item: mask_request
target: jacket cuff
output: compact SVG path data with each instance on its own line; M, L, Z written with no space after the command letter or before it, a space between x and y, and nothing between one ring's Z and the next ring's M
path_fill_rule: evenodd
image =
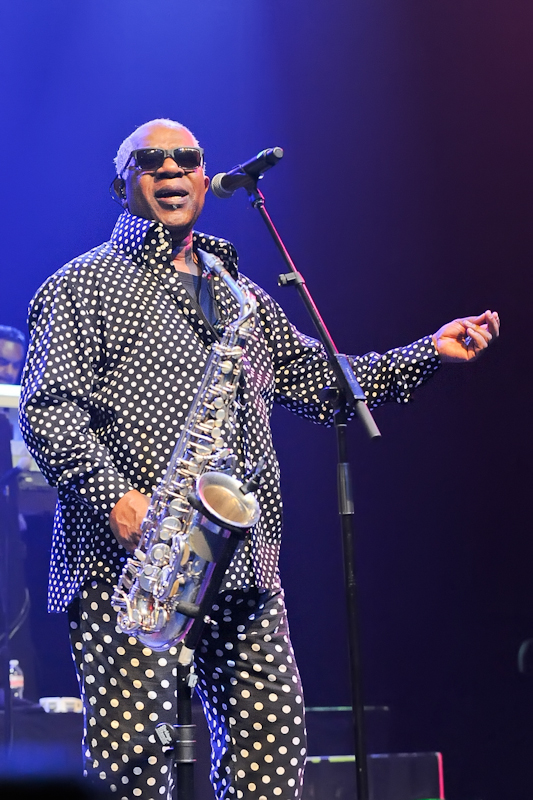
M67 484L67 493L75 495L84 503L107 520L113 508L120 498L134 488L121 473L111 467L104 467L103 469L76 477L74 481Z

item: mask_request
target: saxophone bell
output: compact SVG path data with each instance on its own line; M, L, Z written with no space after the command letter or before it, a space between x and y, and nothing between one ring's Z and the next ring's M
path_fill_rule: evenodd
M257 523L260 514L259 505L255 497L247 491L242 491L246 486L229 474L221 472L206 472L197 479L195 492L190 494L187 499L191 506L204 515L206 519L228 530L245 535L246 531Z

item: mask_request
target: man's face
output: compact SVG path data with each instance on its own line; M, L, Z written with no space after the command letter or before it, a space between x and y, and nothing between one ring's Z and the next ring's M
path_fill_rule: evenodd
M24 355L24 349L20 344L9 340L0 339L0 383L12 384L16 384L23 363Z
M200 167L192 172L185 172L172 158L166 158L162 166L153 172L142 171L134 165L133 158L124 175L126 185L127 207L133 215L162 222L170 230L175 240L182 240L190 234L202 210L209 181ZM176 129L157 124L142 131L134 140L134 149L156 147L168 150L186 146L196 146L196 142L189 132L183 129Z

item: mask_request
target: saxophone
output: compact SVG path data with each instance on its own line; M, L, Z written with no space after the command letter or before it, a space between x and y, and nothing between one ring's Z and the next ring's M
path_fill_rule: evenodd
M243 534L258 521L260 514L258 501L249 490L258 486L257 476L243 485L231 473L237 460L226 445L225 437L235 427L234 408L242 367L243 347L255 324L256 302L254 295L239 286L215 255L203 253L203 260L209 271L223 279L240 306L239 317L226 328L223 338L212 346L202 381L164 475L154 492L143 523L138 547L127 561L112 597L119 628L155 651L165 650L182 641L197 615L224 543L233 530ZM255 473L259 473L263 465L257 465Z

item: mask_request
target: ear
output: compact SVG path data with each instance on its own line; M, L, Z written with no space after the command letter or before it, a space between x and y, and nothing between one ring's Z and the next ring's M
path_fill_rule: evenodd
M127 206L127 197L125 183L124 179L119 176L117 176L112 183L113 190L122 204L126 208Z

